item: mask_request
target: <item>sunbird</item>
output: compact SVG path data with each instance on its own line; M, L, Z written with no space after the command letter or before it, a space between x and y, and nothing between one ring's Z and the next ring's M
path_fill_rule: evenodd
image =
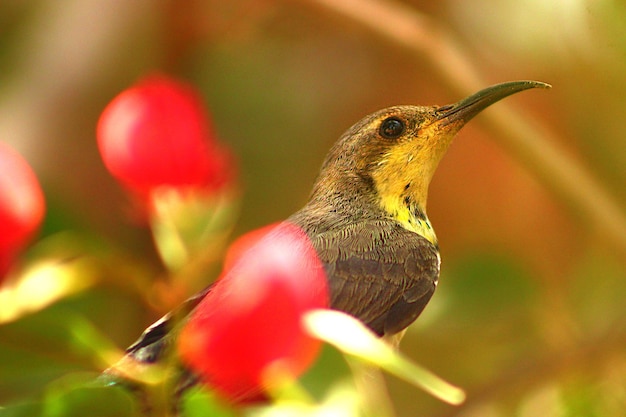
M514 81L490 86L454 104L441 106L423 106L405 105L386 108L366 116L351 127L338 139L325 158L308 200L304 207L285 221L299 226L308 236L324 268L329 288L330 307L356 317L379 336L397 345L407 328L422 312L436 289L440 272L440 256L437 238L426 211L428 188L437 167L457 132L471 119L490 105L512 94L534 88L550 88L548 84L535 81ZM148 328L139 339L127 349L126 359L145 364L158 362L175 336L173 329L182 312L190 312L211 291L211 286L185 302L176 312L167 315ZM194 385L198 380L188 375L182 386Z

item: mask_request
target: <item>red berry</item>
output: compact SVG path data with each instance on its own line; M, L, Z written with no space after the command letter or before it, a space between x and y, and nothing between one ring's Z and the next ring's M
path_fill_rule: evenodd
M308 310L328 307L328 293L326 280L322 265L305 233L295 225L282 223L247 250L239 252L240 256L222 276L213 289L199 305L192 315L180 334L178 347L183 362L202 377L207 384L232 401L248 401L260 398L263 390L263 374L269 365L278 362L295 377L308 368L316 356L320 345L319 341L310 337L303 329L301 322L302 315Z
M16 152L7 145L0 142L0 279L4 276L15 258L28 242L39 227L43 219L45 210L45 200L37 178L27 162Z
M256 245L259 241L277 227L281 223L276 222L251 231L236 239L228 248L224 257L223 266L224 264L224 270L230 270L234 264L238 262L243 254L252 247Z
M232 162L229 152L215 141L213 128L201 99L192 86L172 78L161 75L154 75L145 78L113 99L102 113L97 128L98 144L104 163L113 176L133 191L145 194L160 186L214 188L222 184L230 173Z

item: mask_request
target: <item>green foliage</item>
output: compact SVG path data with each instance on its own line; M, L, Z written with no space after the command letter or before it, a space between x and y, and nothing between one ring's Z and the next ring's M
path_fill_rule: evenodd
M533 281L531 273L523 269L514 259L500 256L495 253L486 252L469 255L458 259L445 267L445 279L451 282L447 302L451 306L450 314L457 315L470 324L481 324L497 315L507 315L511 320L516 316L528 317L537 303L538 291Z
M224 417L233 417L237 415L233 410L222 403L216 396L205 390L199 389L194 389L187 393L184 398L182 408L184 417L203 417L207 416Z
M82 416L105 417L135 417L139 415L137 405L126 391L117 387L101 387L93 386L94 375L68 374L63 378L55 381L49 385L43 397L40 401L7 406L6 408L0 410L0 414L4 417L28 417L36 416L45 417L77 417Z

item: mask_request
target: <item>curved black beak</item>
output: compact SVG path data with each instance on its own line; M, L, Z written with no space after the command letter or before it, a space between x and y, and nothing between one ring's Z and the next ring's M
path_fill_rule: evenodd
M510 95L532 88L551 88L551 84L535 81L515 81L498 84L485 88L454 104L442 106L435 110L437 116L435 123L443 126L451 124L460 124L459 127L465 124L480 112L492 104Z

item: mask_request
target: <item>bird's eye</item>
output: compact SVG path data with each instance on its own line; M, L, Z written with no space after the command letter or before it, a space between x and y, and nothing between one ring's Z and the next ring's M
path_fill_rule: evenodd
M395 139L399 137L404 133L405 129L405 123L401 120L395 117L390 117L382 121L380 127L379 132L381 136L387 139Z

